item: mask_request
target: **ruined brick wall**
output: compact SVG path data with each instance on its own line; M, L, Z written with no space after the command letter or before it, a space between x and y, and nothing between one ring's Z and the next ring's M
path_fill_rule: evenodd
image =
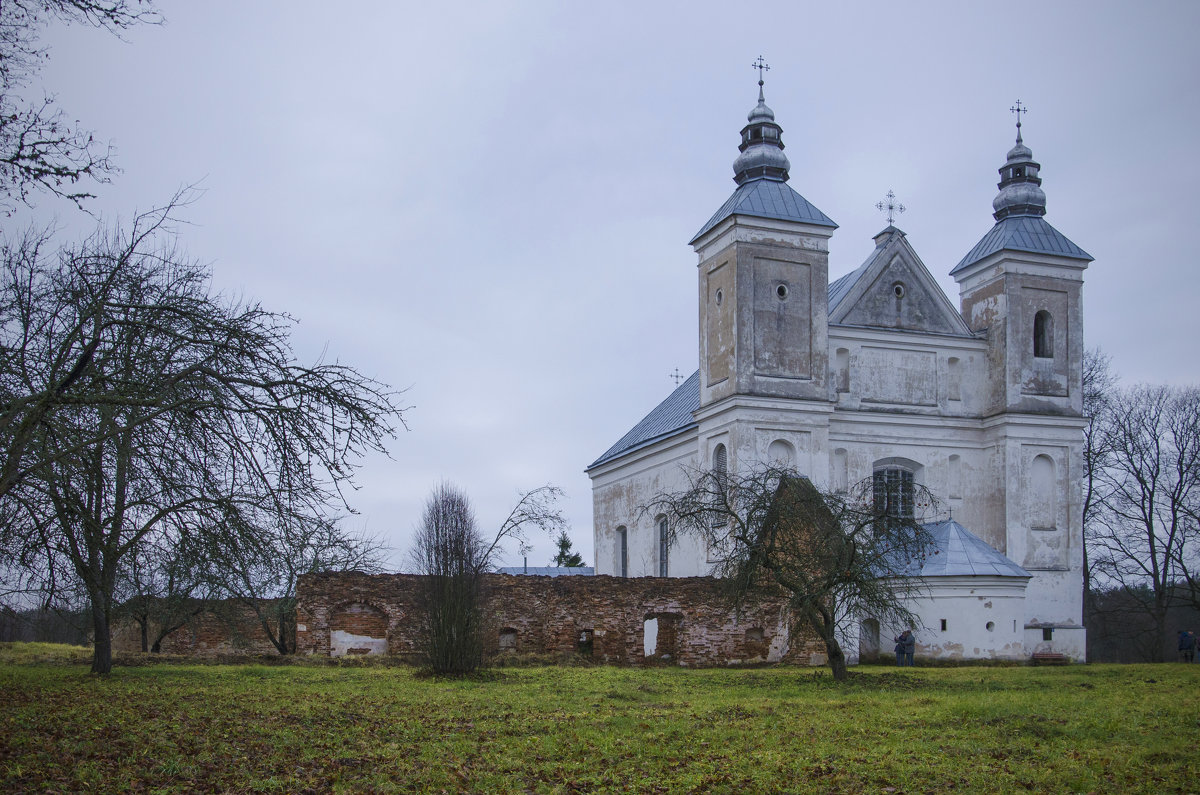
M690 666L726 665L760 661L824 664L824 646L813 638L789 637L784 602L777 594L764 593L742 607L740 614L722 598L717 581L707 578L671 578L555 577L486 575L484 586L487 597L487 654L500 654L501 636L514 653L590 653L595 660L636 665L651 657ZM385 653L415 659L418 652L416 597L419 577L415 575L369 575L347 572L304 575L297 588L297 653L326 655ZM647 635L654 643L647 656Z
M199 656L213 656L229 654L247 654L252 655L279 654L268 638L255 613L247 606L232 600L210 602L207 609L189 618L185 625L165 637L160 644L160 653ZM141 626L131 619L125 618L113 623L113 651L117 653L135 653L141 650ZM149 640L154 641L153 633Z

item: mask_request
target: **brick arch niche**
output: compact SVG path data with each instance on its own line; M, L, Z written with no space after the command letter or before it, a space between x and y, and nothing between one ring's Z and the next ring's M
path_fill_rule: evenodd
M329 624L331 656L387 654L388 649L388 616L384 611L371 605L359 602L342 604L331 614Z

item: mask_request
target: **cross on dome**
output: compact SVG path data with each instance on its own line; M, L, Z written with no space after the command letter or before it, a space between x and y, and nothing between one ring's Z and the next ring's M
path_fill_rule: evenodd
M771 67L765 62L764 58L760 54L756 60L751 66L759 71L759 79L758 83L760 87L764 85L764 72L769 71Z
M1023 106L1021 101L1018 99L1013 107L1010 107L1010 112L1015 113L1017 119L1016 123L1017 131L1017 142L1022 144L1021 128L1022 124L1021 119L1021 114L1029 112L1027 106Z

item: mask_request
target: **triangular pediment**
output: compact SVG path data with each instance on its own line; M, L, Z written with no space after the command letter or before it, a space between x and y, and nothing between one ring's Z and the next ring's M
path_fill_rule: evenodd
M838 324L943 334L971 336L969 328L898 228L890 227L875 238L878 245L861 267L830 287L837 305L830 305L830 323Z

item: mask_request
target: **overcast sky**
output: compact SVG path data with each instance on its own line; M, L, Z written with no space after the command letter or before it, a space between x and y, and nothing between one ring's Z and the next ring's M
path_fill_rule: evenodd
M896 222L955 304L959 294L948 272L991 227L998 169L1015 136L1010 108L1018 98L1030 108L1022 130L1042 169L1050 223L1096 258L1085 274L1085 339L1108 352L1125 382L1197 382L1200 294L1195 248L1200 127L1200 2L852 2L356 3L161 1L166 25L132 30L123 41L94 30L55 28L44 37L52 53L42 81L68 114L113 143L123 172L91 206L107 221L158 205L186 184L204 188L181 230L182 247L213 268L215 288L297 316L296 349L302 361L326 353L406 392L408 426L391 445L392 457L364 461L350 525L381 535L400 564L428 491L442 479L458 484L473 499L482 527L495 528L521 491L547 482L562 486L576 548L592 560L591 485L582 470L670 392L674 368L688 376L697 366L696 257L686 243L733 190L731 163L757 88L751 62L761 53L770 65L765 95L784 131L793 187L840 225L830 243L830 281L860 265L886 221L874 206L891 188L908 210ZM48 198L4 224L56 217L67 236L88 229L94 220ZM549 563L551 540L537 536L529 565Z

